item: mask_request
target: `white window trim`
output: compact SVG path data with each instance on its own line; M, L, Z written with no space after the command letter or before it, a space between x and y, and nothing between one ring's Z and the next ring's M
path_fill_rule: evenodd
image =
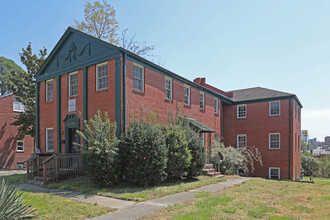
M240 104L242 105L237 105L237 117L238 119L247 118L247 105L245 104ZM246 111L245 117L239 117L239 107L241 106L245 106L245 111L246 109L245 113Z
M172 78L166 77L164 79L164 93L167 89L166 88L166 80L170 81L170 98L167 98L166 96L166 92L165 95L165 99L168 100L172 100L173 96L173 88L172 90L173 86L173 83Z
M272 150L279 150L281 145L281 138L280 133L269 133L269 149ZM273 134L278 134L279 136L279 147L277 148L271 148L271 137L270 139L271 135L275 135Z
M46 83L46 102L50 102L53 101L54 95L54 93L52 99L53 100L49 100L48 93L48 82L53 82L53 89L54 91L54 84L53 79L49 79L51 80L47 80ZM53 93L53 91L51 92Z
M203 95L203 107L201 108L200 106L200 110L205 110L205 96L204 92L200 92L200 95Z
M106 88L99 89L98 80L99 76L98 76L99 74L98 67L106 65L108 65L108 62L102 62L104 63L97 64L96 67L96 91L100 91L103 90L108 89L108 88L109 85L108 84ZM107 74L107 77L109 81L109 71ZM108 68L107 70L108 71Z
M79 86L78 79L78 72L76 71L77 72L73 72L69 74L69 81L68 79L69 83L69 97L74 97L78 95L78 84ZM71 76L75 74L77 74L77 94L75 95L71 95Z
M281 112L281 104L279 100L277 101L270 101L269 104L269 116L280 116ZM271 114L271 103L274 103L277 102L279 103L279 114Z
M139 91L144 92L144 84L145 86L144 81L144 66L142 66L142 65L135 63L132 64L138 67L142 68L142 90L136 89L134 87L134 83L133 85L133 89ZM134 73L133 75L133 82L134 80Z
M188 90L188 104L184 103L186 106L190 106L190 86L186 85L185 84L184 89L187 88ZM185 100L185 89L184 91L184 102Z
M247 147L247 135L245 134L238 134L237 137L237 149L240 149L239 144L239 137L241 137L245 136L246 145Z
M204 147L205 145L205 133L200 133L200 139L203 145Z
M13 99L13 112L25 112L26 108L24 104L20 102L15 99ZM15 104L17 104L19 108L17 109L15 109Z
M51 150L47 149L49 148L48 143L48 130L52 130L53 132L53 128L47 128L45 129L46 133L46 152L54 152L54 133L53 136L53 149Z
M16 143L16 152L24 152L24 147L25 149L24 142L23 140L22 140L17 140ZM23 150L18 150L18 143L20 143L18 142L23 143Z
M269 179L271 179L271 169L277 169L278 171L278 180L280 180L280 168L278 167L269 167Z
M215 109L214 110L214 114L218 115L219 113L219 99L215 98L214 101L216 101Z

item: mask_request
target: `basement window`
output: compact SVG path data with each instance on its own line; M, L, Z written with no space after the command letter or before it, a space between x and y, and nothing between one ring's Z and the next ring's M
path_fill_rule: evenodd
M16 147L17 151L18 152L24 152L24 141L18 140L17 143L17 149Z
M280 168L274 167L270 167L269 170L269 179L274 179L279 180L280 178Z
M246 118L247 116L247 105L245 104L241 105L238 105L237 108L237 118Z
M280 101L273 101L269 103L269 115L272 116L279 116L280 114Z
M141 66L137 64L134 64L133 67L133 89L136 90L143 92L144 90L144 68Z
M280 149L280 134L278 133L270 133L269 136L269 149Z

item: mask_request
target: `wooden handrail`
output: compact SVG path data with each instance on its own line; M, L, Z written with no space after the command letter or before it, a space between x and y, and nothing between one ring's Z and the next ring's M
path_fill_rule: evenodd
M36 158L38 157L34 154L34 156L33 154L30 158L23 162L24 163L30 162L31 161L35 159Z
M53 159L54 157L54 155L53 155L49 157L44 161L41 163L44 164Z

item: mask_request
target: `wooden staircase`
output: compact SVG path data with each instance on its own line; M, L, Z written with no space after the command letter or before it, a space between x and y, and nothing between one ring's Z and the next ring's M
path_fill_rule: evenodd
M202 171L203 171L203 174L209 176L217 178L221 178L225 176L219 173L221 172L218 172L214 169L213 164L205 164L205 165Z

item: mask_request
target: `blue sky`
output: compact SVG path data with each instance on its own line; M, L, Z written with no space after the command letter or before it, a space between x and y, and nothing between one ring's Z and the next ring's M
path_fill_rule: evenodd
M330 1L309 1L305 0L293 1L251 1L242 0L232 1L198 1L174 0L160 1L146 0L132 1L115 0L109 1L117 11L117 18L121 29L128 28L131 35L135 33L137 40L147 42L156 46L154 62L165 62L165 68L192 80L197 77L205 77L207 82L223 90L231 90L259 86L296 94L304 106L302 113L302 129L308 129L311 137L316 137L323 141L325 136L330 134ZM45 46L50 52L62 35L67 27L73 23L73 19L82 20L85 1L74 0L40 1L10 0L12 1L0 1L0 55L12 59L21 66L18 54L30 41L35 51Z

